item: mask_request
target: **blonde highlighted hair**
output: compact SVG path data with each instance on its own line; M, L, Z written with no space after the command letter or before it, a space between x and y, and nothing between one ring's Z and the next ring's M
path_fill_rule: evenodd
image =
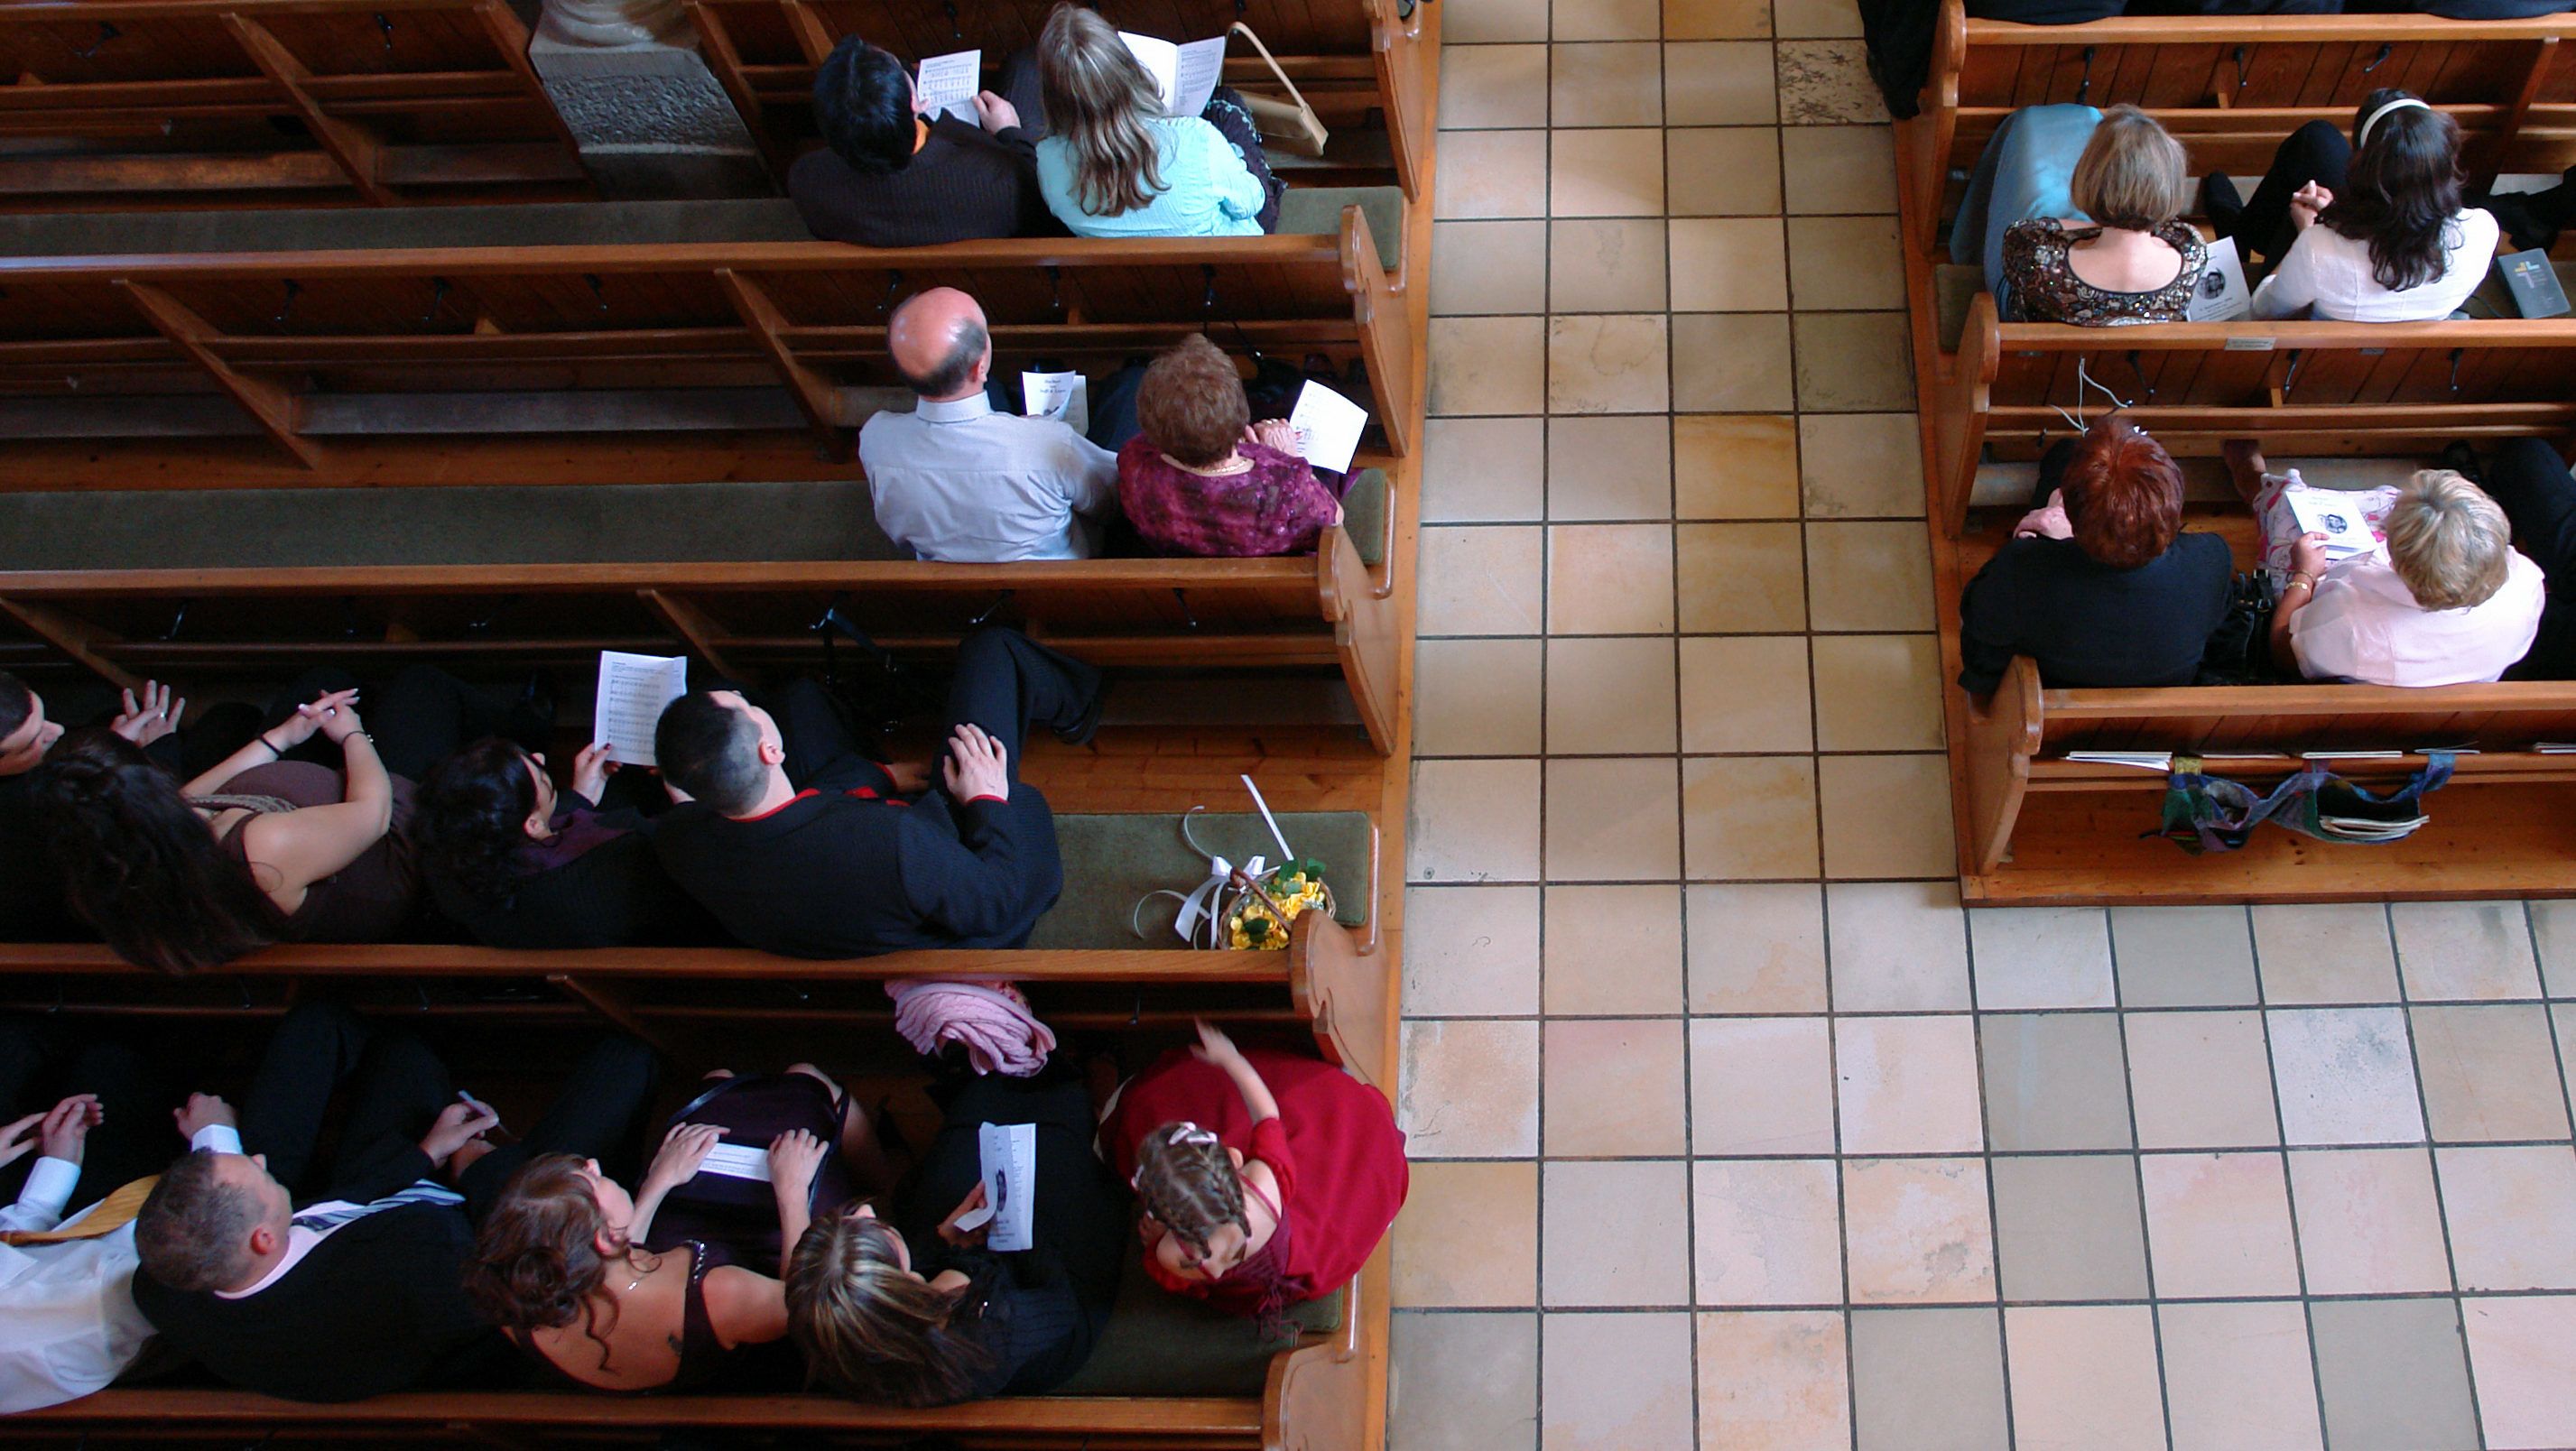
M2074 205L2097 224L2126 231L2152 231L2180 216L2189 202L2186 154L2183 147L2153 118L2133 105L2123 104L2106 108L2072 173L2068 193Z
M2480 604L2495 595L2508 579L2512 535L2509 519L2493 499L2459 473L2448 470L2420 470L2402 490L2383 525L2392 565L2420 607L2430 610L2463 608Z
M1117 216L1142 208L1164 189L1155 137L1147 122L1163 113L1162 95L1152 75L1129 49L1114 26L1095 11L1060 3L1049 16L1038 42L1038 69L1047 126L1072 152L1074 201L1090 216Z
M905 1269L895 1230L876 1218L848 1212L813 1223L790 1255L784 1287L789 1333L803 1354L814 1382L863 1400L921 1407L954 1403L972 1395L975 1373L991 1364L991 1356L974 1334L980 1318L968 1315L975 1289L937 1290Z

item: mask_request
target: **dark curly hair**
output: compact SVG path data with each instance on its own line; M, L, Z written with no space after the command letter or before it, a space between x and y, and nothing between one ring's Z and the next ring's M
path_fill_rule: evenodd
M817 69L814 90L814 111L818 127L829 147L857 172L881 175L903 170L913 160L916 126L910 77L902 62L885 50L855 35L843 37Z
M2395 292L2443 278L2449 264L2445 236L2462 207L2464 179L2459 160L2460 132L2457 122L2443 111L2410 105L2384 114L2350 159L2345 180L2318 221L2342 236L2367 242L2375 282ZM2354 114L2355 135L2370 115L2391 102L2414 98L2399 88L2379 88L2364 98Z
M1206 1255L1210 1238L1224 1225L1235 1224L1250 1235L1250 1222L1244 1206L1240 1174L1222 1142L1189 1124L1171 1121L1152 1128L1138 1146L1135 1190L1146 1213L1202 1258Z
M808 1227L790 1256L784 1288L790 1334L804 1355L813 1381L861 1400L920 1408L953 1403L973 1396L975 1372L990 1365L992 1356L978 1337L985 1298L974 1285L941 1291L903 1272L895 1231L879 1219L854 1212L831 1216Z
M528 752L516 744L498 737L486 737L438 764L420 788L411 825L412 837L426 872L481 904L504 905L512 896L518 875L511 856L528 841L523 824L536 808L537 798Z
M1236 449L1251 419L1242 379L1231 359L1201 333L1188 336L1154 360L1141 378L1135 398L1138 422L1147 439L1187 468L1206 468L1220 463Z
M31 781L32 815L64 875L66 897L76 913L129 962L174 974L218 965L278 940L286 919L241 864L227 855L171 776L150 761L141 748L101 728L71 733L52 750Z
M484 1320L514 1333L581 1325L585 1334L600 1346L600 1365L606 1367L617 1314L613 1298L601 1293L612 1260L621 1264L632 1254L632 1245L611 1257L597 1248L607 1225L584 1171L584 1160L568 1154L535 1156L512 1177L480 1227L463 1275L463 1290Z

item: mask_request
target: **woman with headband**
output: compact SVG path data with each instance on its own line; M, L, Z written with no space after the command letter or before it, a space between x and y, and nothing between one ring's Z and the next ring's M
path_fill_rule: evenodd
M2458 125L2447 115L2401 89L2373 91L2356 111L2351 142L2325 122L2310 122L2285 141L2251 202L2239 205L2233 185L2215 173L2205 181L2207 210L2220 235L2236 237L2250 276L2262 278L2251 299L2254 317L2265 319L2311 315L2321 319L2374 322L2435 320L2449 316L2485 278L2498 241L2498 223L2487 211L2463 207Z

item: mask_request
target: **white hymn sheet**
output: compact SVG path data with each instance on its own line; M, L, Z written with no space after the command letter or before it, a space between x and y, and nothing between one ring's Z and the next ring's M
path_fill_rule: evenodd
M2192 322L2219 322L2241 320L2250 316L2250 295L2236 243L2233 238L2219 238L2208 245L2206 266L2186 306L2186 320Z
M985 1247L995 1252L1017 1252L1033 1246L1033 1215L1035 1195L1035 1126L1031 1124L996 1125L984 1122L979 1129L981 1172L985 1195L984 1207L958 1219L956 1227L967 1232L988 1223L991 1227Z
M611 745L617 764L658 768L654 733L664 708L687 692L687 662L685 657L660 657L605 650L601 653L592 744Z
M2283 497L2301 531L2325 534L2325 553L2331 562L2375 551L2380 546L2359 506L2346 494L2299 485L2283 490Z
M1299 454L1314 467L1347 473L1369 416L1366 410L1329 387L1309 379L1303 385L1288 421L1298 434Z
M1030 417L1052 417L1065 421L1075 432L1087 434L1089 423L1087 396L1087 379L1079 372L1024 372L1022 376L1025 414Z
M934 117L943 113L972 124L979 124L972 98L980 91L980 50L969 50L924 58L920 63L917 84L917 100L921 115Z
M1220 78L1227 37L1223 35L1179 45L1150 36L1121 31L1121 38L1155 80L1165 105L1166 116L1196 117L1204 111Z
M769 1183L772 1179L766 1148L760 1146L719 1143L710 1150L696 1172Z

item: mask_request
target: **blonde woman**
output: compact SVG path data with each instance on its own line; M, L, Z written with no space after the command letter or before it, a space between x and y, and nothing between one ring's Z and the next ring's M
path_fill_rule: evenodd
M1041 194L1052 213L1075 235L1101 237L1262 235L1275 229L1283 185L1268 171L1252 121L1235 92L1219 87L1199 117L1167 117L1156 81L1107 20L1090 10L1059 4L1038 40L1038 69L1049 135L1037 144L1037 175Z
M2155 120L2131 105L2098 112L2079 106L2034 106L2007 118L1979 163L1952 235L1953 259L1981 261L2003 317L2097 326L2181 320L2208 259L2196 229L2179 219L2190 198L2184 150Z

